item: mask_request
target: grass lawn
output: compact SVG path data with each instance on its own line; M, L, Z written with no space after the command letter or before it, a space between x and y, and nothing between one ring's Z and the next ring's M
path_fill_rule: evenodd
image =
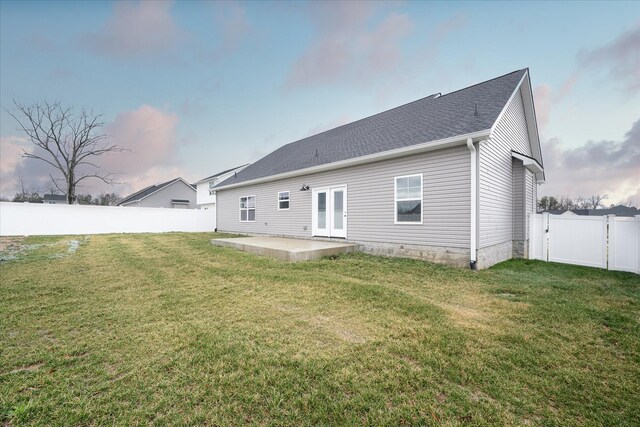
M640 425L640 276L543 262L511 261L477 273L413 260L389 259L358 254L320 261L289 264L209 245L214 234L174 234L158 234L31 238L11 244L9 260L0 263L0 422L10 425L238 425L242 424L275 425Z

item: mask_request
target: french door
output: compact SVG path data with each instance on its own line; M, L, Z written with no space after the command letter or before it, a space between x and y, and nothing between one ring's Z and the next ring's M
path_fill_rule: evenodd
M335 237L346 238L347 228L347 190L346 186L337 186L326 188L313 190L313 200L312 207L313 211L312 220L313 220L312 233L314 236Z

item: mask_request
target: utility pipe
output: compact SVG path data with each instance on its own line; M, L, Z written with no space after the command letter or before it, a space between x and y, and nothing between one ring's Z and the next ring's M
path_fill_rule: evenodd
M470 150L471 188L470 213L471 211L470 220L470 268L474 270L477 269L477 189L477 161L476 150L472 138L467 138L467 146Z

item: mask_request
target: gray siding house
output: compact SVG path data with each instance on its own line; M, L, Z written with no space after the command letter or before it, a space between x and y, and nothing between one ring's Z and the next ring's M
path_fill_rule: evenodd
M165 208L192 209L196 208L196 188L181 178L177 178L160 184L150 186L143 189L124 198L118 205L128 207L154 207Z
M218 231L320 239L340 239L358 243L368 253L419 258L474 268L484 268L509 258L526 256L528 213L535 213L537 184L544 182L544 171L528 69L524 69L444 95L436 94L346 125L285 145L217 185Z

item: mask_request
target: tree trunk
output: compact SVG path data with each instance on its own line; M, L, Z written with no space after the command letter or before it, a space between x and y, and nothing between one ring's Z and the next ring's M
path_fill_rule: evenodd
M71 173L68 177L67 182L67 190L66 194L67 198L67 204L71 204L70 205L74 203L75 195L75 189L74 178L72 174Z

